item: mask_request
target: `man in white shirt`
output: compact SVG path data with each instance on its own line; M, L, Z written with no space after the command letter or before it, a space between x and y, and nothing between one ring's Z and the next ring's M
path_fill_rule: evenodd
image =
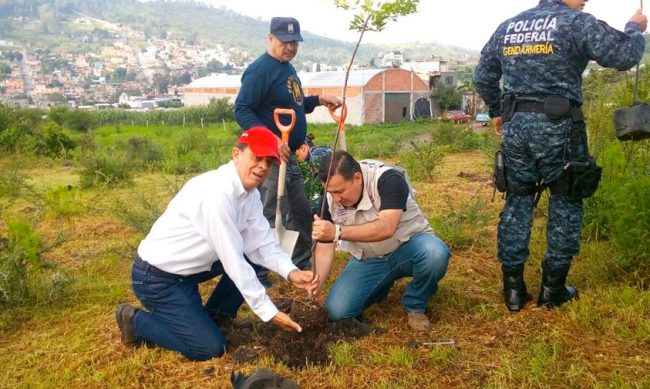
M232 152L232 161L188 181L173 199L138 248L132 271L132 284L135 294L146 309L138 309L128 304L121 304L116 311L116 318L124 345L134 345L142 341L179 352L191 360L200 361L223 355L227 342L215 322L222 318L234 318L244 300L263 321L271 323L284 330L302 332L301 327L288 316L277 309L258 280L252 264L270 269L302 289L312 292L318 286L318 278L310 271L300 271L282 250L274 238L268 222L264 217L258 187L267 176L272 164L280 161L276 137L265 127L255 127L243 133ZM204 306L197 285L220 275L222 277ZM245 260L244 253L251 262Z

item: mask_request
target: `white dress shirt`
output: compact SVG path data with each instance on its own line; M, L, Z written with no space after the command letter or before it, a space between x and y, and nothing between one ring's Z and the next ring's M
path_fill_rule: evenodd
M258 189L246 191L237 172L233 160L215 170L207 172L189 180L170 202L166 210L153 225L150 232L138 247L138 253L143 260L166 272L181 275L191 275L210 270L215 261L220 260L225 271L237 287L252 310L264 321L272 319L278 312L258 279L254 270L244 259L243 253L254 263L261 265L279 274L286 279L289 273L297 268L283 251L274 237L269 224L263 215L263 209Z

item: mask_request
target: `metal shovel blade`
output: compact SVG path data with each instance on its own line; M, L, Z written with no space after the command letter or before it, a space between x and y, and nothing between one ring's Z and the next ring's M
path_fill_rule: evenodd
M291 257L297 241L299 235L298 231L286 230L281 224L272 230L277 241L279 242L282 249L289 257Z
M286 175L286 162L282 161L279 167L276 210L275 227L273 230L274 235L280 244L281 248L291 258L299 235L298 231L288 230L285 229L283 223L283 206L285 193ZM274 117L275 123L282 135L282 142L286 144L289 142L289 135L295 124L295 113L294 109L277 108L274 111ZM291 120L290 125L285 125L280 122L280 115L288 115Z
M616 138L622 141L644 139L650 137L650 106L645 103L636 103L633 107L617 109L614 114L614 126L616 130Z

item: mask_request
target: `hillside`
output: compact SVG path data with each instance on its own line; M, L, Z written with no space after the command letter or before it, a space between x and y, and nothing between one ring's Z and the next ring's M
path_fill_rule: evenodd
M189 1L165 1L141 2L134 0L118 0L107 2L100 0L69 0L52 2L45 0L0 0L0 36L24 44L38 42L53 50L70 43L70 38L79 30L71 21L79 17L79 13L142 32L146 38L175 38L190 43L200 42L209 46L218 44L226 48L237 48L246 51L251 58L266 49L266 35L268 31L268 22L244 16L222 8L216 8ZM414 43L407 45L391 46L363 44L358 53L358 63L368 63L379 51L400 50L409 58L441 55L449 59L464 59L470 56L478 56L477 52L455 47L425 43ZM354 44L323 37L304 31L305 44L301 47L300 60L340 65L348 62Z

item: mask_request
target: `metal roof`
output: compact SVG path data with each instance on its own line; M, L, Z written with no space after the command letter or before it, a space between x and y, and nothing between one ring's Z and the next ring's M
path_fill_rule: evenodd
M304 88L325 87L343 87L345 79L345 71L327 71L325 72L301 72L298 74ZM364 69L362 70L354 70L350 72L348 80L348 86L364 86L371 78L385 70L386 69Z
M299 72L298 75L304 88L335 87L343 87L345 79L345 71L326 71L324 72ZM225 75L212 75L200 78L194 81L187 86L190 88L239 88L241 85L241 75ZM364 69L362 70L354 70L349 73L348 84L349 87L357 87L364 86L372 78L386 69Z
M189 88L216 88L220 87L229 88L239 88L241 84L241 75L230 75L220 74L218 75L211 75L200 78L195 80L188 85Z

